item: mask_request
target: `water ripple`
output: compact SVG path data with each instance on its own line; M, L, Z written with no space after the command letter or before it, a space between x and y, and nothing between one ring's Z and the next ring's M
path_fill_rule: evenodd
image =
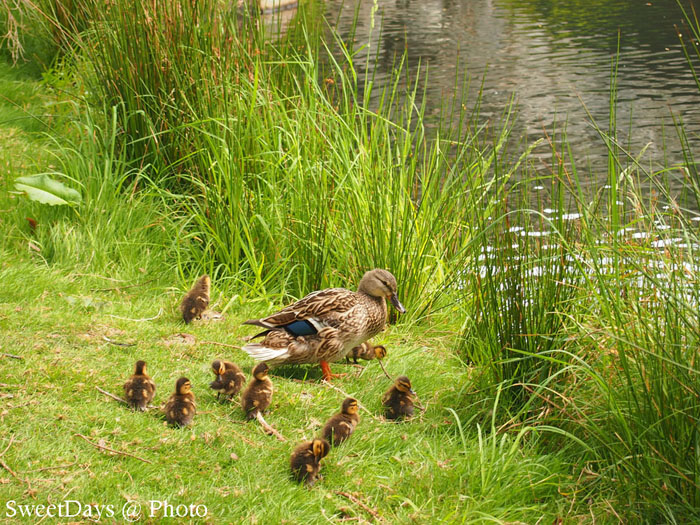
M408 50L408 65L414 75L419 65L430 66L427 115L438 115L442 97L452 93L457 72L466 66L474 85L478 86L486 70L481 117L499 116L513 93L520 105L515 134L526 133L533 141L556 122L567 121L567 136L579 161L603 173L606 167L606 149L590 126L581 100L599 123L608 121L611 66L619 44L618 111L622 141L637 152L651 142L648 152L660 157L665 153L671 162L681 159L680 144L674 132L663 131L663 126L672 126L670 111L683 117L689 135L700 134L700 96L684 58L675 26L682 26L681 12L674 0L655 0L652 5L624 0L602 0L584 3L549 0L471 0L467 2L436 0L379 2L372 30L373 2L330 0L327 5L328 19L335 20L343 5L339 28L341 35L349 36L356 4L358 10L356 41L360 45L372 41L373 45L358 53L358 70L362 76L363 59L373 55L379 42L375 79L388 79L394 67L396 56ZM628 130L631 116L635 124Z

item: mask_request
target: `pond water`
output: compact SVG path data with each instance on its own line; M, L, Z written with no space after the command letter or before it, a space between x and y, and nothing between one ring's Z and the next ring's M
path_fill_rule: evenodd
M356 47L371 42L370 46L359 54L356 63L363 76L364 53L379 59L369 61L378 82L387 81L395 64L395 57L407 51L409 69L414 72L422 65L429 67L428 115L438 115L443 99L451 97L455 88L455 79L465 68L471 80L471 90L477 92L483 78L482 117L499 116L511 97L515 97L519 113L514 133L533 141L565 126L576 160L583 163L583 173L593 172L590 183L606 174L606 149L588 119L584 105L603 129L607 129L612 62L620 45L618 80L618 130L633 153L647 146L647 157L662 162L665 156L672 161L681 160L680 146L671 115L681 119L695 144L700 143L700 94L685 60L678 36L684 25L681 11L675 0L595 0L562 2L555 0L400 0L354 3L350 0L328 0L326 4L327 19L338 22L337 27L342 38L350 38L356 11L358 16L355 29ZM545 149L541 149L542 161L547 163Z

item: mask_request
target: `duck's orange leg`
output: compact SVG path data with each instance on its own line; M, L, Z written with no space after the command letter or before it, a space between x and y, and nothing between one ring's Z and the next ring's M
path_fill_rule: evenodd
M332 378L339 378L346 374L335 374L331 373L330 364L322 359L319 363L323 373L323 377L325 381L330 382Z

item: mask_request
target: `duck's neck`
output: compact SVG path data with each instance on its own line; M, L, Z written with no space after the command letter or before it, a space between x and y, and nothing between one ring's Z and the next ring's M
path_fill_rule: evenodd
M379 333L384 328L387 318L387 305L384 297L379 297L369 296L369 298L376 309L376 314L370 316L372 322L368 330L374 334Z
M387 303L384 297L382 297L377 299L380 303L384 318L386 322L386 320L388 312L387 311Z
M364 293L371 301L377 305L377 307L381 308L384 312L386 315L387 309L387 305L386 301L384 297L379 297L368 294ZM361 292L359 293L363 293L365 292Z

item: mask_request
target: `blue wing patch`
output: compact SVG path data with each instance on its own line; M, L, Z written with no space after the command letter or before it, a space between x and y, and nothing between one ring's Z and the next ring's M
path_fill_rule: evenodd
M287 332L296 337L317 334L318 332L312 323L306 320L302 320L296 321L283 326L283 327Z

